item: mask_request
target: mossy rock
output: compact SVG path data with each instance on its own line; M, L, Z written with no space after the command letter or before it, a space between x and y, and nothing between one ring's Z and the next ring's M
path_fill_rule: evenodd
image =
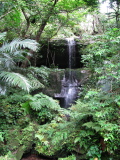
M43 93L48 95L49 96L54 97L54 93L59 93L61 90L61 81L63 78L64 74L64 70L59 70L61 71L55 71L57 72L54 71L50 73L49 78L49 86L48 86L42 90Z

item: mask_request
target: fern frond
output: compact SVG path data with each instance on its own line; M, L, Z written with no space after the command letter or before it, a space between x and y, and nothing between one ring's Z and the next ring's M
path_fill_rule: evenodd
M9 55L5 53L2 53L2 54L0 58L0 65L5 67L2 68L7 68L9 71L12 67L13 69L15 65L15 63L12 57Z
M34 101L29 103L32 109L38 111L39 109L40 111L43 106L42 102L40 101L42 100L36 100L38 101Z
M2 32L4 33L0 33L0 40L3 40L6 35L6 32Z
M44 85L38 81L38 80L34 78L35 79L30 80L30 83L31 85L34 90L40 88L44 88Z
M22 75L18 73L12 72L6 72L4 71L0 73L0 79L8 84L13 86L17 86L28 92L30 91L31 86L28 80L26 79L28 78L26 78Z
M0 85L0 95L5 95L6 91L6 86L2 85Z
M88 128L90 128L96 130L97 132L101 130L101 126L96 122L95 122L89 121L91 122L87 122L82 125L85 126Z
M0 52L12 52L10 53L17 51L18 49L27 48L32 50L35 51L38 49L38 44L35 40L27 39L23 40L19 39L14 39L12 42L8 43L4 43L2 47L0 48Z
M26 55L31 56L32 56L31 53L21 50L18 50L13 53L11 54L15 57L21 57L21 56L25 58L23 55L24 52L24 55L28 56Z
M48 108L50 110L58 110L60 107L56 100L55 100L52 98L48 96L41 93L39 94L37 94L33 96L29 95L25 96L27 100L31 101L29 103L32 109L37 111L42 109L44 107Z
M27 74L27 76L29 79L32 89L35 89L33 90L40 88L44 88L44 85L36 78L31 74Z
M6 87L8 85L17 86L23 89L24 90L29 92L30 89L33 88L37 89L35 88L43 87L41 83L36 79L35 78L31 79L31 85L30 83L27 78L26 78L20 74L15 72L13 72L13 70L15 71L16 68L17 72L21 70L16 67L16 62L21 62L21 61L26 59L26 55L32 55L28 52L23 50L25 47L25 49L29 49L35 51L36 51L38 47L38 43L34 40L28 39L24 39L24 40L17 38L19 39L14 39L13 41L9 43L5 42L1 48L0 49L0 77L1 81L5 82L6 84L5 83ZM6 33L2 33L1 35L0 33L0 38L1 40L4 36L5 38ZM10 72L11 70L11 74ZM7 71L9 72L6 72Z
M46 82L47 82L47 81L49 74L50 70L49 72L49 68L45 67L39 67L41 68L35 67L29 67L29 69L33 74L39 76L37 77L42 77L43 81Z
M19 46L22 46L24 48L28 48L34 51L36 51L38 48L39 43L38 43L34 40L28 39L24 39L26 40L20 40L19 42ZM19 39L18 38L18 40L19 40Z

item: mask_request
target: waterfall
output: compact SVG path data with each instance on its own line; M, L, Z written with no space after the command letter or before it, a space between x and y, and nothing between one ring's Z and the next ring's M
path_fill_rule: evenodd
M68 46L68 50L69 60L69 69L72 69L74 66L75 52L75 48L76 42L75 44L74 38L66 38ZM73 58L74 58L74 59L73 60Z
M69 61L69 66L68 64L69 72L69 81L72 81L72 77L73 78L71 69L74 68L75 62L75 48L76 42L75 44L74 38L66 38L68 47L68 55L69 59L68 57Z
M68 69L69 67L67 74L65 74L63 78L62 83L61 93L59 94L55 94L55 97L59 99L62 99L62 107L66 108L70 107L70 106L75 100L78 94L78 82L75 78L75 75L74 71L71 70L74 68L75 62L75 44L76 46L74 39L75 38L66 38L68 49L68 59L69 63L68 64Z
M69 73L67 83L67 91L65 97L65 108L68 108L71 103L73 103L73 102L75 99L77 95L76 96L77 92L76 88L77 86L77 80L75 80L74 73L71 69L74 68L75 62L75 44L76 46L74 39L75 38L67 38L66 41L67 39L68 49L69 65Z

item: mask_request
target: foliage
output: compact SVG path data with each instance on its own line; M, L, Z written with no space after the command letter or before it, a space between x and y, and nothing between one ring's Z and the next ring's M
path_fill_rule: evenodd
M47 83L48 74L49 72L47 71L48 69L44 67L39 68L31 67L27 70L18 67L18 64L25 60L26 59L25 56L31 54L26 50L22 50L22 48L26 48L31 49L34 51L36 51L38 46L38 44L36 41L28 39L23 40L17 39L16 39L9 43L4 43L0 50L1 55L0 60L1 63L0 64L1 68L0 71L1 87L5 88L5 86L7 87L12 86L16 86L21 88L26 91L34 90L40 88L44 87L44 84ZM1 35L1 39L5 37L5 33L4 33L2 34ZM43 84L40 81L38 80L39 78L42 82L43 80ZM25 75L27 71L27 75L25 77ZM2 90L1 91L2 93Z
M50 73L50 69L44 66L38 67L34 67L32 66L28 68L28 70L30 73L33 79L33 76L35 79L35 77L39 80L39 84L41 81L41 85L47 85L48 83L48 78ZM36 86L32 87L35 88L35 87Z
M25 112L23 108L21 108L20 104L24 102L25 102L25 98L22 96L26 93L23 92L19 93L20 92L15 92L15 93L11 95L9 94L10 95L1 96L0 100L1 100L0 117L1 126L0 131L3 131L11 128L11 127L19 125L19 126L23 127L27 125L29 121L29 117L27 117Z
M115 62L119 62L118 55L119 55L118 36L119 36L118 29L114 29L106 33L106 35L100 36L95 37L95 43L90 45L86 50L86 54L83 55L83 60L86 65L91 72L91 78L84 88L82 93L80 99L77 100L76 104L71 107L69 113L70 117L69 121L63 121L62 115L52 120L51 123L43 125L38 131L35 136L37 141L36 144L36 150L40 153L48 155L52 155L56 154L59 156L58 152L62 153L66 153L73 152L75 155L80 154L79 159L83 158L90 159L119 159L118 153L119 155L120 142L119 131L120 133L119 124L119 107L120 103L119 88L119 81L118 83L119 75L119 65ZM109 65L105 64L106 59L110 61ZM63 115L65 120L68 117ZM113 42L116 47L113 47ZM101 79L105 81L100 82Z
M82 95L83 96L81 100L78 100L76 105L71 108L72 110L76 110L76 113L80 113L75 118L78 122L79 124L81 120L85 122L81 125L86 129L91 131L95 131L94 135L98 136L96 140L92 140L92 142L88 151L87 155L91 157L92 158L96 158L93 156L97 156L100 160L100 158L104 158L102 156L104 152L108 152L112 156L117 158L116 151L118 151L120 146L118 145L120 144L119 139L119 131L120 133L119 124L119 111L120 99L119 92L120 94L119 85L120 72L119 59L119 36L120 34L119 29L115 28L107 32L103 35L94 36L94 43L89 45L84 51L85 51L83 56L82 57L86 67L88 67L91 72L91 79L84 89L84 91ZM102 153L100 153L100 145L102 149ZM95 145L98 148L94 149ZM95 141L99 139L99 142ZM102 139L102 142L100 142L100 139ZM96 150L96 153L93 152ZM94 144L92 147L92 143ZM93 151L90 150L92 149Z
M90 146L90 143L98 146L101 145L103 147L102 145L105 145L106 146L102 152L109 151L107 152L112 153L118 148L119 148L118 142L119 140L119 116L118 111L119 113L119 107L117 103L115 98L116 98L120 97L118 96L113 97L113 95L108 95L105 93L92 91L84 97L86 98L84 99L82 103L81 100L78 101L76 105L71 108L73 110L77 113L74 115L77 115L75 119L76 119L77 123L80 123L85 122L81 125L86 128L84 129L86 130L87 128L88 134L90 137L92 136L92 140L89 144ZM102 144L101 144L99 142L101 138L103 138L105 144ZM93 135L91 135L91 131L93 134ZM85 145L85 140L83 144ZM93 138L93 136L94 136L96 137ZM81 140L81 137L80 139L77 140ZM78 115L76 114L79 113ZM94 92L94 96L93 94ZM92 100L91 98L92 96Z
M24 54L29 54L29 52L22 50L22 48L26 48L31 49L35 51L36 51L38 43L36 41L28 39L23 40L19 39L16 39L9 43L4 43L2 47L0 49L0 73L1 85L5 86L8 85L17 86L29 92L29 91L31 87L29 81L28 82L27 78L20 74L15 72L15 68L17 71L17 63L24 60L25 59ZM1 38L3 37L4 39L5 34L1 34Z
M72 156L69 156L65 158L59 158L59 160L76 160L76 157L74 155L70 155Z
M0 24L1 24L0 28L1 33L2 32L7 31L5 32L9 31L8 36L9 34L9 39L13 40L11 39L15 38L15 35L18 35L20 30L21 16L20 10L18 8L15 2L16 1L8 0L10 1L6 0L7 1L1 0L0 3L0 21L1 19Z
M88 46L89 47L85 50L89 53L87 54L82 56L84 64L85 62L86 64L86 66L90 68L95 74L94 78L95 77L97 77L98 80L99 78L99 83L98 83L100 86L100 82L101 83L103 87L109 82L109 91L115 91L119 86L118 80L120 76L119 67L119 46L120 41L119 40L119 30L115 28L101 36L96 36L95 39L95 43ZM116 89L114 88L116 85ZM119 94L119 89L118 92ZM107 82L105 82L106 80Z
M39 153L44 154L50 156L55 155L55 154L60 157L62 153L63 154L67 155L66 154L73 148L69 145L73 146L71 142L70 144L69 134L71 130L68 125L69 123L64 122L66 116L62 114L60 116L55 118L50 124L45 124L47 125L41 126L41 127L38 131L35 136L36 138L36 149ZM69 128L69 131L68 129Z
M2 143L0 147L0 154L4 155L5 154L10 151L13 153L13 152L17 153L14 156L21 157L24 152L29 149L32 148L32 144L36 142L34 142L36 131L37 131L40 124L48 123L52 122L50 121L55 118L57 114L62 113L63 113L62 109L59 106L57 102L50 97L47 96L42 94L38 94L34 96L28 95L24 96L25 92L21 92L21 94L17 92L8 96L1 96L0 120L1 125L0 130L0 140ZM21 159L17 158L17 160ZM7 146L6 144L7 141Z
M9 87L10 90L10 86L16 86L28 92L39 88L43 88L45 84L46 86L48 82L48 76L50 72L50 70L46 67L43 66L39 68L35 67L30 67L27 69L25 69L18 66L21 64L25 59L26 61L26 55L28 55L33 56L27 51L29 50L23 50L22 48L33 49L31 50L36 51L38 47L38 43L36 41L28 39L23 40L17 39L16 39L9 43L6 42L2 44L4 45L0 48L1 57L0 55L0 77L1 81L0 92L4 94ZM5 37L6 33L2 33L0 38L1 40Z
M33 38L33 37L38 41L39 41L37 36L43 34L42 37L45 38L49 39L53 37L58 34L59 30L63 30L69 27L73 27L77 22L77 18L82 17L83 13L81 12L81 8L85 9L88 8L94 9L93 8L97 7L98 1L96 0L91 0L93 1L87 0L59 0L55 0L51 1L47 0L43 0L39 1L39 0L32 1L28 0L28 1L23 0L15 1L10 0L10 1L6 0L5 4L3 0L1 0L1 5L0 18L2 19L1 23L2 29L1 27L1 31L9 31L8 34L9 38L12 39L17 36L22 37L26 37ZM78 10L78 14L72 13L76 10Z
M80 97L72 107L67 110L60 108L58 101L54 100L43 93L39 93L34 95L27 94L23 91L21 92L19 88L21 88L28 92L31 87L32 92L40 87L48 86L49 78L49 74L51 74L51 70L45 67L37 68L38 67L21 68L19 64L25 60L26 55L30 56L28 48L36 51L38 43L36 41L28 39L27 40L15 39L11 42L2 43L4 42L6 33L0 34L0 41L1 45L0 52L0 71L1 85L5 90L12 85L18 88L10 88L6 95L0 97L0 144L0 154L3 155L0 159L9 159L14 157L18 160L20 160L23 154L33 148L40 154L58 157L66 157L71 160L78 159L102 160L119 159L120 137L120 128L119 126L120 118L119 114L120 110L120 100L119 91L120 86L119 82L120 74L119 56L120 44L120 31L117 27L109 30L102 35L92 36L90 37L92 42L83 51L82 60L86 68L90 72L89 80L84 87ZM12 33L19 30L18 34L24 37L33 37L39 41L41 37L49 39L57 34L61 27L66 27L61 29L61 33L68 37L73 33L80 31L78 25L84 14L85 16L88 10L80 10L86 6L96 5L96 1L83 0L85 1L65 0L55 1L43 0L27 1L23 0L15 1L5 1L9 3L0 2L3 6L0 11L1 24L10 23L8 25L4 24L3 30L9 30L13 26ZM66 29L68 26L70 32L65 35ZM16 22L15 27L9 22ZM19 29L18 25L23 22ZM53 71L58 72L58 68ZM71 153L73 156L68 157ZM10 32L8 34L9 37Z
M120 8L120 4L119 0L110 0L109 3L109 8L113 9L108 13L107 13L109 17L109 18L114 19L115 19L115 24L116 22L115 27L119 28L120 26L119 20Z
M3 160L18 160L10 153L12 152L8 152L8 154L4 156L0 156L0 159Z
M49 98L48 96L41 93L37 94L33 96L29 95L25 96L26 100L26 102L22 104L22 107L25 108L25 109L27 113L31 114L31 119L32 119L39 123L39 124L43 124L51 121L56 115L60 109L60 107L57 101L53 100L50 96Z
M29 91L31 87L28 80L23 76L21 74L12 72L7 72L3 71L5 72L0 73L0 79L3 79L1 80L9 85L11 84L13 86L17 86L23 89L24 90L29 92Z
M16 127L10 131L11 130L7 130L6 133L5 137L4 135L5 141L7 141L7 146L3 145L0 147L7 148L8 153L7 154L7 155L2 158L12 158L9 160L20 160L22 157L23 153L27 150L31 149L32 147L32 145L34 141L35 133L37 129L37 126L35 124L31 123L29 125L22 129Z

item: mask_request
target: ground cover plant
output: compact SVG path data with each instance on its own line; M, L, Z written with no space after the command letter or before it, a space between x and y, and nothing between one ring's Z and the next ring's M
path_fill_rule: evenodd
M98 9L94 12L94 8L98 5L98 1L94 0L66 0L41 0L30 1L20 0L15 1L9 0L1 0L0 5L0 160L22 160L23 155L27 153L32 153L50 158L60 158L60 160L84 160L120 160L120 72L120 40L119 17L119 1L110 1L111 6L114 10L113 13L107 14L112 16L110 20L105 14L103 18ZM39 42L48 42L52 38L65 38L71 35L75 37L80 45L84 44L82 55L83 70L90 74L83 85L75 104L74 104L68 109L60 108L59 101L52 98L53 94L52 92L58 87L56 81L53 80L55 76L60 82L60 78L63 74L63 70L61 70L55 66L52 68L47 68L46 66L36 67L36 59L42 56L39 50L43 47ZM82 27L82 22L87 22L87 17L91 12L92 20L92 30L90 34L87 27Z

